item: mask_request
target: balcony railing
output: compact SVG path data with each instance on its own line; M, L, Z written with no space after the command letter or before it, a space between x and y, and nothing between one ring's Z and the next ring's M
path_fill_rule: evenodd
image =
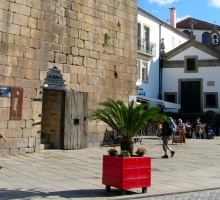
M137 41L137 50L143 53L150 54L148 55L155 56L156 54L156 44L146 40L142 38L138 38Z

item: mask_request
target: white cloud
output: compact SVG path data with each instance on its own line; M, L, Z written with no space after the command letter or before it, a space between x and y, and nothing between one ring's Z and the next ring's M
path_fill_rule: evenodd
M176 1L180 1L178 0L149 0L150 3L157 3L161 5L171 4ZM219 0L214 0L217 1Z
M214 6L215 7L220 8L220 1L218 0L210 0L209 3L210 6Z
M190 17L192 16L189 15L179 18L176 19L177 22L181 21L189 17Z

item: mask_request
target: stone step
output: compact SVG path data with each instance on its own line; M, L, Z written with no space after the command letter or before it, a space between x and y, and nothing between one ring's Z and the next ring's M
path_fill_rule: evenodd
M54 148L52 143L48 143L44 144L41 144L40 147L41 150L48 149L53 149Z

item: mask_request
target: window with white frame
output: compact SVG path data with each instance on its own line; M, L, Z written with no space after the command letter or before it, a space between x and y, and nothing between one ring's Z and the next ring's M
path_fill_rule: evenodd
M142 82L147 83L148 81L148 62L142 60Z
M150 29L146 26L144 26L143 33L143 43L144 47L143 48L144 52L149 53L151 52L149 52L150 50L149 37Z
M143 36L144 40L149 41L149 33L150 31L148 27L144 26L144 31Z
M137 81L144 83L148 83L148 62L144 60L138 59L137 62L137 72L136 70L137 74Z

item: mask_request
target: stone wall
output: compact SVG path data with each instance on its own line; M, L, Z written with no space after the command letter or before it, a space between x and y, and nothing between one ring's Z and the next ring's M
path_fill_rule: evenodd
M10 108L10 98L0 97L0 132L9 139L5 144L3 140L0 141L0 155L9 154L39 151L40 135L41 125L33 126L33 124L41 121L40 115L42 111L42 102L38 101L33 101L33 98L42 97L40 93L40 88L43 84L48 70L55 66L62 72L68 90L72 90L85 92L89 92L89 110L93 108L97 107L97 102L104 100L109 97L122 100L128 102L128 95L136 95L136 31L137 9L137 0L22 0L0 0L0 85L9 86L16 86L24 88L23 109L23 113L22 120L9 120ZM89 126L88 146L98 145L103 135L105 127L102 123L90 122Z

